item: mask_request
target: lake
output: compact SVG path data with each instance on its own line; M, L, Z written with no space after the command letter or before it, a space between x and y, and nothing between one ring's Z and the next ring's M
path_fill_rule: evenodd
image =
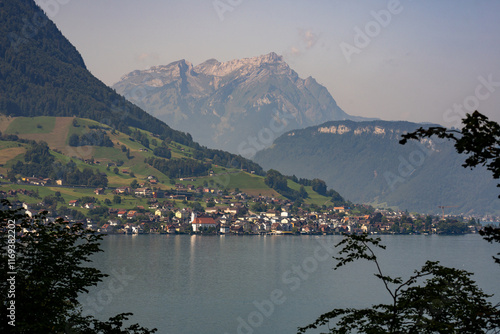
M133 312L132 322L151 328L158 327L158 333L215 333L220 334L247 333L296 333L296 328L311 323L321 314L339 307L364 307L377 303L390 301L381 281L372 276L376 269L373 263L358 261L334 272L335 261L331 257L335 252L334 246L343 236L220 236L158 235L109 235L102 242L102 252L95 256L94 265L110 276L81 298L84 313L94 315L103 320L122 312ZM486 293L495 294L491 301L500 302L499 265L494 264L492 256L499 252L499 247L486 242L478 235L450 236L390 235L380 237L388 249L377 252L385 274L407 277L422 266L426 260L438 260L444 265L474 272L473 278Z

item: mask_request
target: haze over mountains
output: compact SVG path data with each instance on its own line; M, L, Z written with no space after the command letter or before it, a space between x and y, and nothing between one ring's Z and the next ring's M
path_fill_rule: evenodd
M220 147L245 157L251 157L266 169L276 169L286 175L308 178L319 178L325 180L328 186L353 202L395 207L414 211L440 213L438 206L452 206L449 212L459 213L496 212L496 189L490 175L483 170L468 171L461 167L464 158L458 155L450 144L430 141L416 148L416 144L403 146L398 143L401 134L418 129L422 124L403 122L375 121L351 116L339 108L331 94L312 78L302 79L275 52L263 56L222 62L212 59L195 66L184 60L142 71L131 72L113 87L133 102L174 127L191 133L195 139L209 146Z
M295 175L299 177L317 177L324 180L328 185L353 202L379 204L420 212L440 213L438 206L448 206L446 213L459 213L498 212L498 190L490 172L480 168L471 170L461 167L466 157L457 153L451 143L434 138L420 143L413 140L403 146L398 143L403 133L416 130L421 124L406 122L372 121L361 122L343 121L334 121L300 130L293 130L279 137L271 147L257 153L254 160L265 168L276 169L287 175Z
M318 83L311 77L302 80L287 64L280 55L272 52L266 55L223 62L211 59L195 66L184 59L164 66L158 66L145 70L132 71L112 87L128 99L153 115L177 129L188 132L198 141L206 145L250 157L258 150L270 145L273 139L285 131L319 124L329 120L362 119L347 114L337 104L326 88Z

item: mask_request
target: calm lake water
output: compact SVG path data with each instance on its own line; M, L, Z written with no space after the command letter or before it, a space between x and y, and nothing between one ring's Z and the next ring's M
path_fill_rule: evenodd
M321 314L338 307L363 307L382 302L388 302L388 296L381 282L373 276L375 268L373 264L362 261L334 271L333 246L341 240L341 236L196 236L181 235L110 235L102 241L103 252L95 256L95 266L110 275L87 295L81 297L85 313L104 319L122 312L133 312L132 321L150 328L157 327L159 333L228 333L296 333L296 328L311 323ZM488 243L477 235L453 236L380 236L388 249L377 251L386 274L408 277L427 260L438 260L444 265L467 270L476 274L472 277L485 292L495 295L491 301L500 302L500 266L494 264L492 256L499 252L499 247Z

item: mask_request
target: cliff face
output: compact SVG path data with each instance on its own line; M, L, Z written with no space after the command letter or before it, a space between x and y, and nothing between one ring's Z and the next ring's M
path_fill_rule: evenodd
M183 59L164 66L158 66L142 71L134 71L124 76L113 88L130 100L173 127L192 134L195 139L209 146L248 156L257 151L244 149L248 142L257 138L256 150L266 147L279 135L288 130L319 124L326 121L353 118L340 109L325 87L321 86L312 78L301 79L287 64L282 57L272 52L263 56L220 62L213 58L195 66ZM274 122L280 125L273 127Z

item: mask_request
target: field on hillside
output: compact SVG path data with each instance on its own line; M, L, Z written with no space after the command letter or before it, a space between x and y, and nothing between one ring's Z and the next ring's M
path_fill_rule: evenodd
M6 134L47 134L53 132L56 122L56 118L52 117L44 116L39 117L21 117L13 118L6 129L3 132Z
M0 190L4 191L24 189L32 191L39 196L35 197L22 194L18 194L17 196L10 196L9 200L18 200L33 205L40 203L44 197L51 196L55 196L56 192L59 192L64 200L63 202L58 204L58 207L61 206L75 209L84 213L88 212L88 209L77 207L68 206L69 201L85 197L93 197L102 205L107 198L112 202L115 195L111 190L106 190L104 195L96 195L92 189L65 187L45 186L45 187L21 184L0 184ZM148 198L142 198L129 195L121 195L121 204L112 204L110 207L128 210L136 208L138 206L148 207ZM179 201L172 201L180 208L185 207L186 206Z
M207 176L194 178L194 181L189 180L179 181L180 184L188 185L189 184L196 186L196 187L205 185L209 187L216 188L237 189L250 195L258 196L259 195L275 197L281 197L275 190L269 188L264 182L264 178L260 176L241 171L214 169L215 174L212 176Z
M26 152L26 148L22 145L14 142L4 142L0 141L0 165L4 165L5 164L9 161L25 153Z

